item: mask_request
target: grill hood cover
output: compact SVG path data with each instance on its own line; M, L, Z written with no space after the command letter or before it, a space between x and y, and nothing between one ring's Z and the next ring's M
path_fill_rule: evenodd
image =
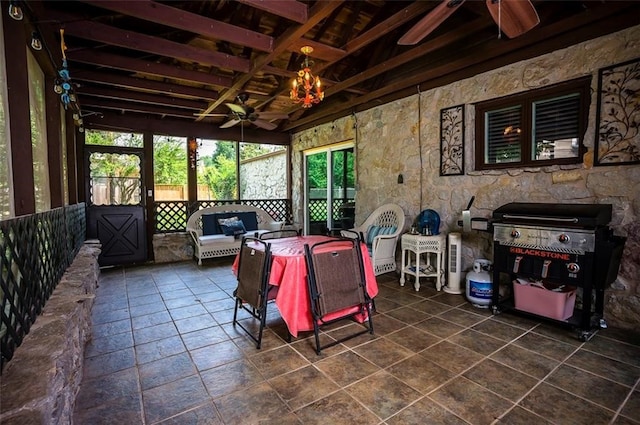
M505 223L533 224L576 227L595 227L608 225L611 220L612 214L612 204L561 204L539 203L516 203L507 203L493 211L493 220Z

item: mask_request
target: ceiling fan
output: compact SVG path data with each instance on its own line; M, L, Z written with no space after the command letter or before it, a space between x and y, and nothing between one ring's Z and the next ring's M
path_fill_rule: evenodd
M537 25L540 21L536 10L530 0L486 0L486 5L493 19L499 27L500 31L510 38L514 38L527 32ZM465 0L444 0L417 23L398 40L398 45L412 45L416 44L436 29L439 25L456 11Z
M288 114L277 112L261 112L257 111L252 107L246 104L250 94L241 91L236 97L238 103L224 103L230 110L230 114L195 114L199 116L224 116L229 117L229 120L222 124L219 128L228 128L236 125L240 123L249 122L257 126L266 130L273 130L278 126L268 120L281 119L289 119Z

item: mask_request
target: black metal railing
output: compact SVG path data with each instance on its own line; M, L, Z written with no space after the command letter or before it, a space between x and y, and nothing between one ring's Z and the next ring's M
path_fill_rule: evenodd
M0 372L12 357L16 348L20 345L66 270L77 254L85 239L86 229L85 203L82 203L0 222L0 347L1 353Z
M181 232L186 231L186 224L189 216L199 209L204 208L217 206L238 204L255 206L264 210L276 221L283 221L290 223L292 219L292 205L290 199L259 199L257 200L228 200L198 201L191 203L187 201L159 201L154 203L155 232L160 233Z

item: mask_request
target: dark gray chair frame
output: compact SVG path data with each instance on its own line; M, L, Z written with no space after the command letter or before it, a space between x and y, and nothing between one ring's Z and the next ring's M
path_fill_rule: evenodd
M281 230L278 230L265 232L256 234L259 239L264 240L281 238L292 237L296 237L301 235L301 230L289 229L285 229Z
M270 244L253 237L244 237L240 249L237 274L238 286L234 292L235 302L233 325L237 325L247 333L256 343L256 348L260 350L263 332L266 325L267 308L270 290L274 288L269 282L272 261L270 248ZM237 319L239 308L247 311L251 316L259 321L259 330L257 336ZM262 250L249 246L250 243L262 245Z
M320 242L312 245L305 244L305 254L307 266L307 280L310 297L310 303L313 320L316 352L319 356L322 349L333 346L360 335L367 333L373 334L374 330L371 308L371 298L367 293L365 275L359 239L344 238ZM347 319L353 319L356 314L367 312L368 320L362 324L363 329L321 346L319 337L320 326L326 325ZM326 315L348 308L357 306L359 310L328 320L324 319Z

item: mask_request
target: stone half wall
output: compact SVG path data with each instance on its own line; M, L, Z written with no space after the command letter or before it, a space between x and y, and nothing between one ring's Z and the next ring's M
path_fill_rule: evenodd
M628 328L637 327L640 322L640 250L640 165L593 167L593 157L596 123L598 69L637 58L640 51L640 25L623 31L599 38L424 92L380 106L292 135L292 181L300 186L293 187L293 206L296 222L302 222L302 151L351 139L356 141L356 170L357 176L356 223L362 223L368 214L381 204L391 202L399 204L406 213L408 227L422 209L431 208L440 214L442 232L462 231L457 224L463 210L474 195L475 201L471 209L472 217L490 217L494 209L508 202L586 203L611 203L615 213L611 224L616 235L628 237L617 281L606 292L605 317L610 325ZM583 165L528 168L490 171L474 171L475 110L474 103L578 78L592 76L592 99L584 144L588 149ZM440 157L440 109L465 104L465 175L440 177L439 173ZM470 269L474 258L492 258L492 239L489 233L471 232L463 235L463 269ZM398 184L397 174L403 174L403 184Z
M99 276L99 269L97 259L100 253L99 244L85 243L57 286L49 300L19 347L15 351L13 359L7 363L1 377L0 392L0 423L5 425L46 424L73 424L73 412L76 398L82 378L84 347L91 334L91 311Z
M162 233L153 235L153 243L154 263L165 263L192 260L194 257L194 242L188 232L177 232L175 233Z

